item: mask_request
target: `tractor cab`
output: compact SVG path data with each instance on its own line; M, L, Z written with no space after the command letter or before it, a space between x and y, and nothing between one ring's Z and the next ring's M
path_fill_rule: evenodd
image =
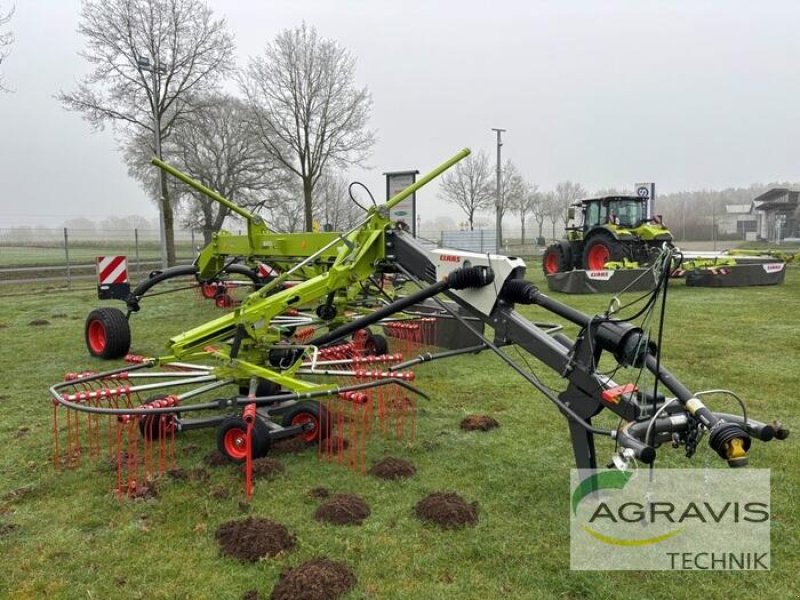
M631 196L614 196L608 197L582 200L580 204L583 215L582 229L584 233L591 229L599 226L610 225L630 229L636 228L648 221L647 199Z

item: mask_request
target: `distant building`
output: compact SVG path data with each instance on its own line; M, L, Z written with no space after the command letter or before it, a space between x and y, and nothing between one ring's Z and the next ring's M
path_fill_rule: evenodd
M725 205L725 214L721 215L717 220L717 229L721 235L731 235L736 234L742 239L756 239L758 222L758 216L752 212L750 204Z
M800 219L798 219L800 200L800 191L796 191L785 188L773 188L754 199L751 204L751 211L757 216L757 238L771 242L780 243L783 239L800 237Z

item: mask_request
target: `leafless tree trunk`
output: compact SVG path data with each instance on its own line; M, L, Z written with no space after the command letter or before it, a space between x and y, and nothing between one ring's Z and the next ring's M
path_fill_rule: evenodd
M233 65L233 40L223 19L215 20L206 4L200 0L85 0L82 5L79 33L85 38L87 46L82 55L93 68L72 93L60 92L58 98L67 109L79 112L97 130L110 121L126 144L139 132L148 132L152 137L152 153L160 157L162 142L167 140L176 122L192 112L191 97L209 91ZM166 177L161 177L156 199L164 218L168 265L175 263L173 209Z
M302 195L301 182L298 178L292 177L287 185L270 193L266 206L266 211L269 216L268 221L270 225L275 231L284 232L298 232L304 230L304 200Z
M365 216L365 212L351 200L347 180L341 176L324 175L320 180L318 186L317 200L314 213L316 221L324 226L328 226L334 231L346 231L353 227Z
M556 225L559 221L561 219L562 209L561 201L555 192L551 191L544 194L544 215L552 224L551 240L556 240Z
M300 179L302 187L305 231L313 230L313 197L316 186L328 166L344 167L364 163L376 137L367 128L372 102L366 88L357 88L355 82L355 60L351 53L333 41L320 37L315 29L304 24L294 30L283 30L267 48L263 56L251 59L241 83L253 110L255 124L265 148L289 171Z
M497 214L501 222L500 232L502 238L502 220L506 213L511 210L521 202L525 194L525 189L526 185L516 166L510 160L506 160L502 170L501 176L500 201L496 206Z
M444 200L457 206L466 214L470 230L474 230L475 213L493 206L495 200L491 180L491 174L487 154L483 151L478 153L470 155L440 177L439 193Z
M538 192L538 186L535 184L529 184L523 181L524 188L522 192L511 206L511 210L520 217L521 231L521 243L524 244L526 237L526 223L529 215L535 214L537 206L541 203L541 196Z
M565 229L568 223L568 207L577 200L586 196L586 191L580 184L569 181L564 181L557 184L555 189L553 210L556 217L560 219Z
M2 28L10 22L14 12L14 8L10 9L9 12L4 14L0 5L0 66L3 63L9 54L11 46L14 40L14 36L12 31L2 31ZM0 91L8 91L4 84L2 74L0 71Z

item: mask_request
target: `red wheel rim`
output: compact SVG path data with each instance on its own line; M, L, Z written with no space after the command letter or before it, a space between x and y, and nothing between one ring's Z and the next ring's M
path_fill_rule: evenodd
M205 283L201 285L201 291L204 298L209 299L213 299L217 294L217 289L218 289L216 285L212 283Z
M102 322L98 320L92 320L89 324L87 334L88 342L92 351L96 353L102 353L106 346L107 340L106 330Z
M604 244L600 243L593 246L588 252L587 261L589 270L602 270L607 262L609 262L610 256L609 249Z
M552 252L545 257L544 266L546 273L551 274L558 272L558 262L555 253Z
M215 303L218 308L231 308L234 304L233 298L227 294L216 296Z
M247 451L246 440L246 431L237 427L233 427L225 432L223 440L223 444L226 454L231 458L235 460L242 460L246 459Z
M304 442L309 443L313 442L317 439L319 427L318 419L312 413L301 413L296 415L292 418L291 425L295 426L298 425L303 425L307 423L312 423L312 428L300 435Z

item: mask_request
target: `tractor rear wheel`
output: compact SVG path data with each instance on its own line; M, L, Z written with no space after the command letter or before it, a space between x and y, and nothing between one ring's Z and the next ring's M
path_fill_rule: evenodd
M85 340L88 351L92 356L104 359L115 359L124 357L129 351L131 340L131 333L128 320L121 310L109 307L92 310L85 321Z
M583 258L583 265L584 269L594 271L603 270L607 262L617 262L622 260L625 254L623 245L617 240L607 235L599 235L589 240L584 247Z
M569 271L572 269L571 250L569 245L564 243L553 243L545 250L542 261L543 271L545 275L551 275L556 273Z

